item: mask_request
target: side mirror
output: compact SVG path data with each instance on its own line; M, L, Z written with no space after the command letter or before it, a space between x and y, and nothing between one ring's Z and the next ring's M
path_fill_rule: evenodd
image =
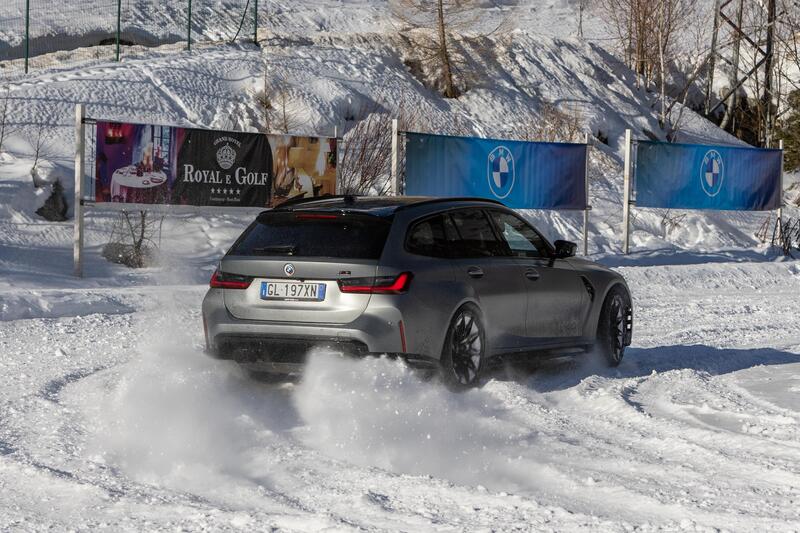
M554 244L555 246L555 258L567 258L572 257L576 255L577 248L577 244L573 242L562 240L556 240Z

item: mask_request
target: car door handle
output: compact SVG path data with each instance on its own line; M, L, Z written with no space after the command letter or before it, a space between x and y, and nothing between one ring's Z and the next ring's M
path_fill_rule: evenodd
M470 277L475 278L482 278L484 275L484 270L479 267L473 267L475 266L467 268L467 273Z
M540 277L540 273L535 269L526 269L525 275L529 280L534 281L538 280Z

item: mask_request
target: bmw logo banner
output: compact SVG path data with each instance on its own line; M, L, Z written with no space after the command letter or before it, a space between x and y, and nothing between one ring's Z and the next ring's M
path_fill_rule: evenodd
M635 178L635 205L641 207L729 210L772 210L780 207L781 194L782 155L780 150L746 147L712 146L640 141L637 148Z
M512 208L569 209L586 209L586 144L526 142L406 133L406 168L405 195L456 197L480 197L499 200Z

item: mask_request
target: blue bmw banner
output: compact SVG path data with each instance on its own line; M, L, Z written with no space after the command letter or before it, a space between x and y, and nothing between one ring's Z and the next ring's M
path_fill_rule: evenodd
M771 210L780 207L781 195L782 152L778 150L747 147L711 146L639 141L637 150L635 178L635 205L642 207L730 210Z
M568 209L586 209L585 173L586 169L586 144L524 142L406 133L406 171L405 194L412 195L451 197L466 196L496 199L513 208Z

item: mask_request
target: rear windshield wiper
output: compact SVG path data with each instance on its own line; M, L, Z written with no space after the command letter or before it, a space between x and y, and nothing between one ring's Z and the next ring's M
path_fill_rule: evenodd
M273 246L270 246L254 248L252 250L253 253L260 254L271 254L290 255L294 255L296 250L296 246L290 245L277 245Z

